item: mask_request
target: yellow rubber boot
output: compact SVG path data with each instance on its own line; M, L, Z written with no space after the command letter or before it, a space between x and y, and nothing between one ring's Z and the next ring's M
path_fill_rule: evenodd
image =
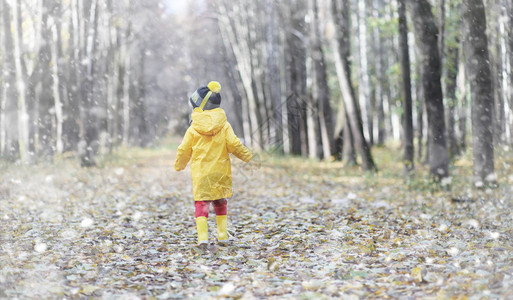
M218 239L219 242L228 242L227 223L227 216L225 215L218 215L220 216L216 216L217 225Z
M196 222L198 235L198 245L204 244L208 244L208 229L207 218L202 216L196 218Z

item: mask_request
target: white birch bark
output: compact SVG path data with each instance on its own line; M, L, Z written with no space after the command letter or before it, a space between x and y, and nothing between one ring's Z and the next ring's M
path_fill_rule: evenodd
M358 91L362 116L363 121L364 133L366 140L370 140L369 131L370 98L369 86L369 82L367 48L367 22L366 5L365 0L358 0L358 6L359 24L358 28L360 57L360 83Z
M125 45L124 60L125 70L123 82L123 101L122 99L123 107L123 145L128 145L129 140L130 118L130 82L131 78L130 76L131 64L131 60L130 55L127 50Z
M26 104L26 96L25 91L26 85L22 67L21 47L22 41L20 40L22 35L20 26L20 18L18 5L21 4L16 1L12 1L13 23L14 58L16 74L16 84L18 95L18 139L20 159L22 163L29 163L29 151L28 147L29 143L29 137L28 116Z
M224 2L221 1L218 6L220 14L219 18L221 22L226 29L225 34L229 41L235 56L237 67L247 99L247 115L250 125L249 134L245 134L246 142L254 148L260 149L261 141L258 134L254 135L259 129L258 122L256 116L256 107L254 93L252 85L251 71L250 52L249 47L245 38L242 38L248 36L247 27L240 23L238 19L233 21L236 23L232 25ZM235 11L234 14L238 15L239 9L235 3L234 7ZM243 104L243 112L245 106Z
M0 65L0 76L1 80L0 91L0 156L4 156L6 145L6 116L5 112L7 100L7 84L5 78L6 71L7 71L5 62L6 58L6 44L5 39L4 32L3 28L5 28L3 14L0 14L0 47L2 55L2 62ZM7 9L4 5L4 0L0 0L0 11Z
M310 102L306 107L307 111L306 112L307 121L306 119L307 127L308 153L308 158L316 158L317 153L316 152L317 146L315 134L315 117L314 104ZM306 85L307 93L310 94L309 99L312 99L311 94L312 87L313 83L312 60L309 53L307 56L306 68L307 66L306 75Z
M55 145L57 153L61 154L63 151L63 142L62 138L63 128L63 117L62 102L60 98L60 94L59 87L60 83L59 78L59 71L57 41L58 37L57 26L52 26L53 42L51 47L53 64L52 63L53 86L54 98L55 112L56 124L55 122L56 138L56 145Z
M354 135L355 141L359 150L365 170L372 171L377 170L372 157L369 146L365 138L363 131L361 116L357 106L358 102L352 90L350 79L350 74L346 73L346 69L349 70L345 65L340 48L339 36L332 39L333 51L337 76L340 89L344 103L344 107L347 111L347 114L350 120L351 129ZM342 28L336 27L335 15L339 11L334 7L335 3L332 2L331 13L329 15L331 24L336 28L335 33ZM348 6L345 4L344 8Z

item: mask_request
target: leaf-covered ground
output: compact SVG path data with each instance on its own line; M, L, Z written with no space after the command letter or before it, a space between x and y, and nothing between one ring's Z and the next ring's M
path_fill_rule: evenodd
M423 180L425 170L408 184L403 183L397 150L376 149L374 153L382 171L377 175L362 174L358 169L344 169L340 163L322 163L290 158L283 160L260 155L250 166L234 162L234 197L229 200L229 229L235 241L228 247L215 245L215 217L212 209L209 220L211 245L205 253L196 248L196 233L189 171L177 173L173 170L174 152L168 148L150 150L123 150L103 161L100 168L78 169L74 160L62 159L52 165L20 166L4 166L0 178L0 298L43 298L156 299L233 297L238 298L299 298L304 299L351 298L513 298L513 170L513 157L504 150L497 163L500 185L498 189L471 190L469 153L454 165L452 190L438 190Z

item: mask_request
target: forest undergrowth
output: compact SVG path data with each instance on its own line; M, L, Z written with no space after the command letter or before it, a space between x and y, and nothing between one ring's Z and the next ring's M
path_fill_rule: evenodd
M59 158L52 164L6 165L0 176L0 298L37 298L160 299L233 297L238 298L287 298L316 299L342 297L346 299L371 298L410 298L455 299L513 298L513 170L513 155L511 149L501 147L497 152L496 165L499 187L477 190L472 188L472 155L466 152L452 165L450 185L440 188L428 182L428 169L417 162L416 176L405 183L402 177L401 151L393 146L372 149L380 171L376 174L364 173L357 167L344 167L341 162L321 162L259 153L249 165L233 160L234 195L228 203L229 229L234 241L226 247L215 244L215 220L212 208L209 220L210 246L205 252L196 248L196 234L189 167L181 174L173 170L176 144L170 143L156 149L120 149L103 159L98 168L80 168L75 159Z

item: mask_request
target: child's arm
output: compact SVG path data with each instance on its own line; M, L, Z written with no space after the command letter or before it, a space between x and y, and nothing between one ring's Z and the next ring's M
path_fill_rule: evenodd
M252 154L250 150L241 143L239 139L235 134L230 124L228 124L228 127L226 133L227 145L228 151L229 153L233 153L236 157L244 161L244 162L248 162L252 159Z
M180 171L184 169L187 165L191 157L192 151L192 133L188 129L182 141L177 150L177 154L175 164L175 169L176 171Z

